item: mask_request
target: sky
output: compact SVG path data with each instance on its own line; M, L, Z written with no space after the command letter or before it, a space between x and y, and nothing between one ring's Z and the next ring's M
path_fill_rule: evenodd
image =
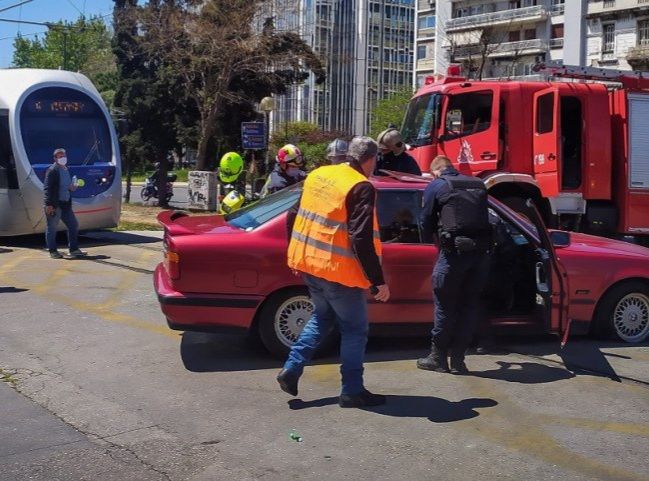
M0 0L0 19L6 19L20 21L43 22L55 22L60 20L73 21L83 14L87 16L105 16L106 21L110 24L112 20L111 16L114 3L113 0L33 0L20 6L4 11L2 9L21 3L26 0ZM0 21L0 69L11 66L13 55L13 40L18 35L33 37L35 33L41 35L47 30L45 26L11 23Z

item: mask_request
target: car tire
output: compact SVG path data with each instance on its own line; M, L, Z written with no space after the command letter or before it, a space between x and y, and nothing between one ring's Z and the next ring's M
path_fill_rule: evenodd
M148 201L151 197L151 196L148 189L145 187L146 188L142 188L140 195L143 201Z
M311 316L313 305L310 301L307 288L297 288L279 292L273 295L264 305L260 311L258 321L258 333L263 344L272 355L278 358L285 359L289 352L292 344L296 341L299 335ZM337 337L333 331L323 341L318 349L318 354L327 351L335 341Z
M594 333L599 337L618 339L630 343L639 343L649 338L649 284L637 281L629 281L614 287L607 293L598 305L594 320Z

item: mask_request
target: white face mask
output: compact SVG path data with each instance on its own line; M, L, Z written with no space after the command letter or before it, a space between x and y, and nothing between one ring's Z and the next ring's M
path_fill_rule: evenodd
M65 166L67 163L67 157L62 157L57 159L57 163L62 166Z
M289 166L286 171L286 173L289 177L293 177L294 178L299 176L301 171L298 167L290 166Z

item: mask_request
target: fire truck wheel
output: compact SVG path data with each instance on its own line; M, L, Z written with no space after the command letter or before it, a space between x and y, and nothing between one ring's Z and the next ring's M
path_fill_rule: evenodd
M600 302L597 308L594 319L594 332L597 336L617 339L632 343L639 343L649 338L649 285L639 281L629 281L618 285L609 290Z

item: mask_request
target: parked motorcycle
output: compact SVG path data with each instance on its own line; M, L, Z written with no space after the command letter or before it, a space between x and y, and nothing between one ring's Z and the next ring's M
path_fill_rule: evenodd
M142 200L146 202L152 198L158 199L159 195L155 175L149 177L145 180L145 184L140 193ZM172 173L167 173L166 192L166 202L168 203L171 199L173 195L173 184L177 179L177 175Z

